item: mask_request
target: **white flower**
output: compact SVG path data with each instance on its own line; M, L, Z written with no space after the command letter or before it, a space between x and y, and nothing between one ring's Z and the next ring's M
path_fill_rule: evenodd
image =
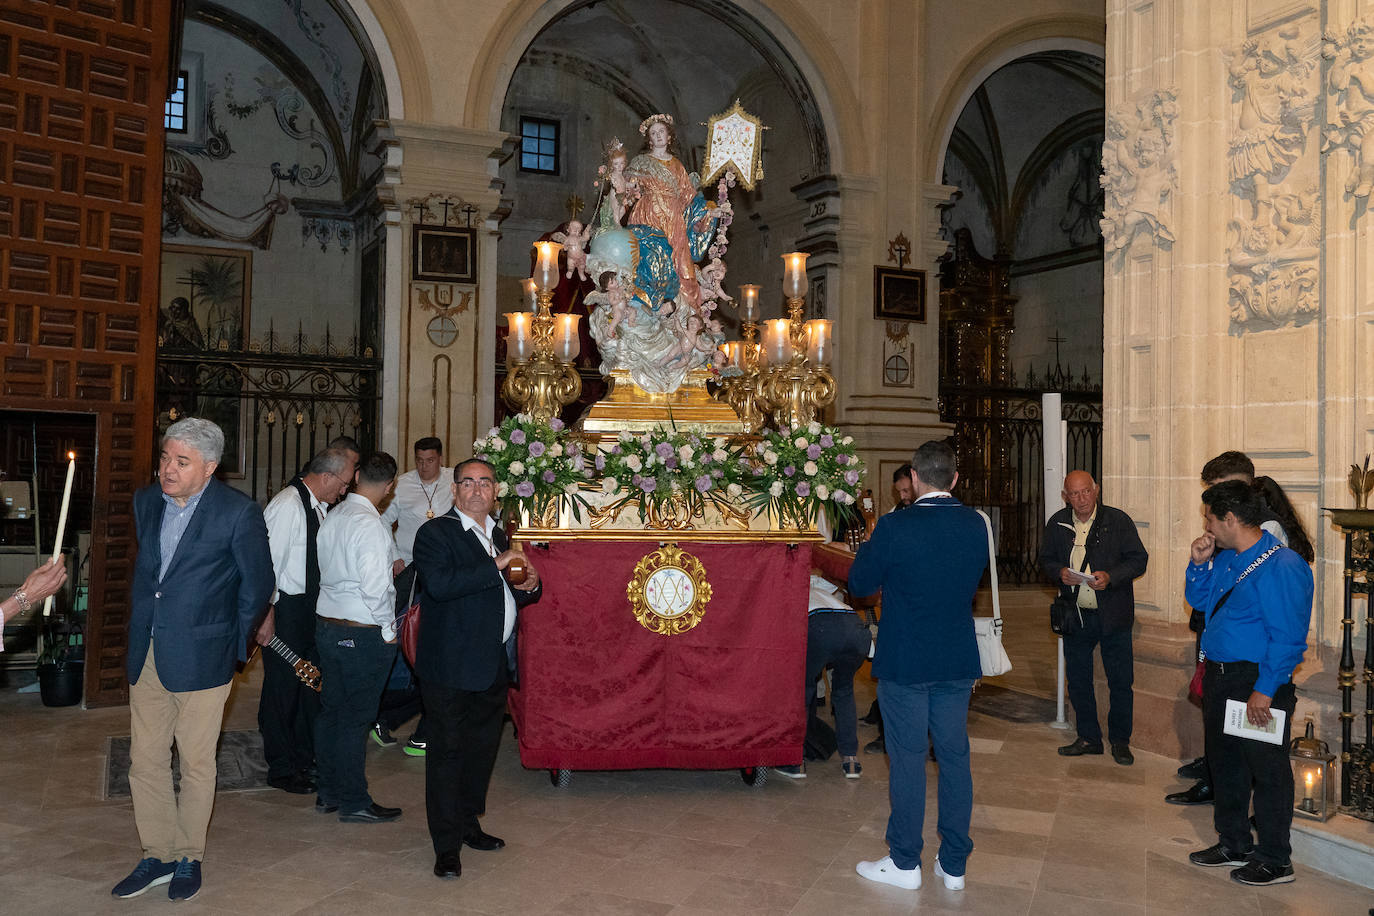
M523 475L526 469L524 463L519 461L514 461L509 466L510 473L516 476Z
M548 449L548 454L553 458L557 458L563 455L564 451L563 447L560 443L555 443Z
M494 426L489 429L487 436L490 437L495 437L499 435L500 430L498 426Z
M770 449L764 451L764 455L763 455L765 463L771 466L775 466L779 459L778 454Z
M640 459L637 455L630 455L626 457L626 465L631 471L636 472L640 471L642 469L643 465Z
M818 500L824 501L829 500L830 494L828 487L823 484L816 487L815 494Z
M742 492L742 488L740 484L736 483L730 483L727 487L727 493L732 498L738 498Z
M602 491L607 494L613 494L617 491L619 486L617 480L613 477L603 477L601 484Z
M577 482L570 482L564 486L564 493L568 495L573 495L577 493L579 486Z
M618 441L622 443L630 443L634 438L632 434L626 431L621 431L618 436Z
M695 454L695 450L690 445L683 445L678 450L679 459L684 463L691 461Z
M496 492L496 496L503 498L509 494L510 489L508 483L503 481L498 484Z
M769 490L770 496L777 497L781 495L783 489L783 485L781 481L775 481L770 485Z
M808 460L803 467L803 472L808 476L814 476L818 473L818 468L815 462Z
M808 424L807 430L810 435L815 436L821 432L821 427L819 423L815 421L813 421Z
M728 458L728 453L722 448L716 448L712 455L713 459L718 462L725 462Z
M804 437L800 436L795 439L793 444L798 448L804 449L809 445L808 440Z
M853 436L846 436L841 440L841 444L847 446L853 443Z
M516 418L518 423L523 425L529 423L531 420L531 415L527 413L519 413Z
M490 450L493 452L498 452L502 450L506 447L505 441L498 436L490 441Z
M475 453L481 453L485 451L487 447L487 443L485 439L479 439L474 441L473 445Z

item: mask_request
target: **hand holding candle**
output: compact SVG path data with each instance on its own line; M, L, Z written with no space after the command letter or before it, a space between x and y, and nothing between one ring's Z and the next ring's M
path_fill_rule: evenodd
M68 452L69 463L59 515L57 530L51 562L55 564L59 561L68 515L76 461L75 452ZM43 617L50 617L54 596L50 595L45 598L43 610Z

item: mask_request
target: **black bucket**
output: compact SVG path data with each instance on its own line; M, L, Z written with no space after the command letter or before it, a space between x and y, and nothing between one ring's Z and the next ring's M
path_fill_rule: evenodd
M43 705L51 707L61 707L77 705L82 701L84 682L84 661L68 661L61 663L47 663L37 665L36 669Z

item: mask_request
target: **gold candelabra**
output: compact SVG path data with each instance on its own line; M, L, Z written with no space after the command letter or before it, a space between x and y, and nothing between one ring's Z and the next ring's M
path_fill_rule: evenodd
M726 344L728 364L738 368L741 374L725 378L720 384L720 395L734 410L748 433L757 433L767 418L759 394L760 383L759 346L756 342L758 307L757 300L759 287L754 284L742 284L740 288L742 295L740 310L742 341Z
M758 396L778 426L794 428L805 425L816 419L818 413L836 399L836 384L828 366L831 357L832 339L831 321L822 319L804 320L804 308L806 284L805 265L807 253L793 252L782 256L786 267L784 283L788 318L768 321L761 351L768 364L760 373Z
M563 246L554 242L536 242L537 262L532 280L535 291L534 313L518 312L505 313L510 330L507 343L508 370L502 390L503 400L517 411L530 414L538 421L547 422L561 411L562 407L577 400L583 391L581 379L573 364L580 349L578 329L581 316L569 314L552 315L551 308L553 294L558 282L558 255Z

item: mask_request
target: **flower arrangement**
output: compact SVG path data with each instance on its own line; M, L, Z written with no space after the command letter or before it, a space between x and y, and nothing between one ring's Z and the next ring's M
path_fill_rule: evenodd
M735 455L711 441L691 432L668 430L660 426L639 437L623 431L609 450L598 452L593 461L595 473L600 473L602 491L607 494L626 493L617 505L638 503L642 520L647 509L659 510L669 503L682 503L694 514L706 501L721 502L739 497L743 492L740 467Z
M855 449L852 437L842 434L838 429L812 422L803 428L765 431L761 440L746 450L745 458L751 466L746 504L756 511L771 510L782 520L798 524L813 523L823 508L835 521L853 514L865 468Z
M474 450L476 456L491 464L495 470L498 498L507 510L524 510L536 517L541 517L566 500L577 519L588 502L579 493L581 484L589 479L589 464L579 444L556 416L547 422L538 422L529 414L522 413L506 418L499 427L493 427L484 438L475 441Z

